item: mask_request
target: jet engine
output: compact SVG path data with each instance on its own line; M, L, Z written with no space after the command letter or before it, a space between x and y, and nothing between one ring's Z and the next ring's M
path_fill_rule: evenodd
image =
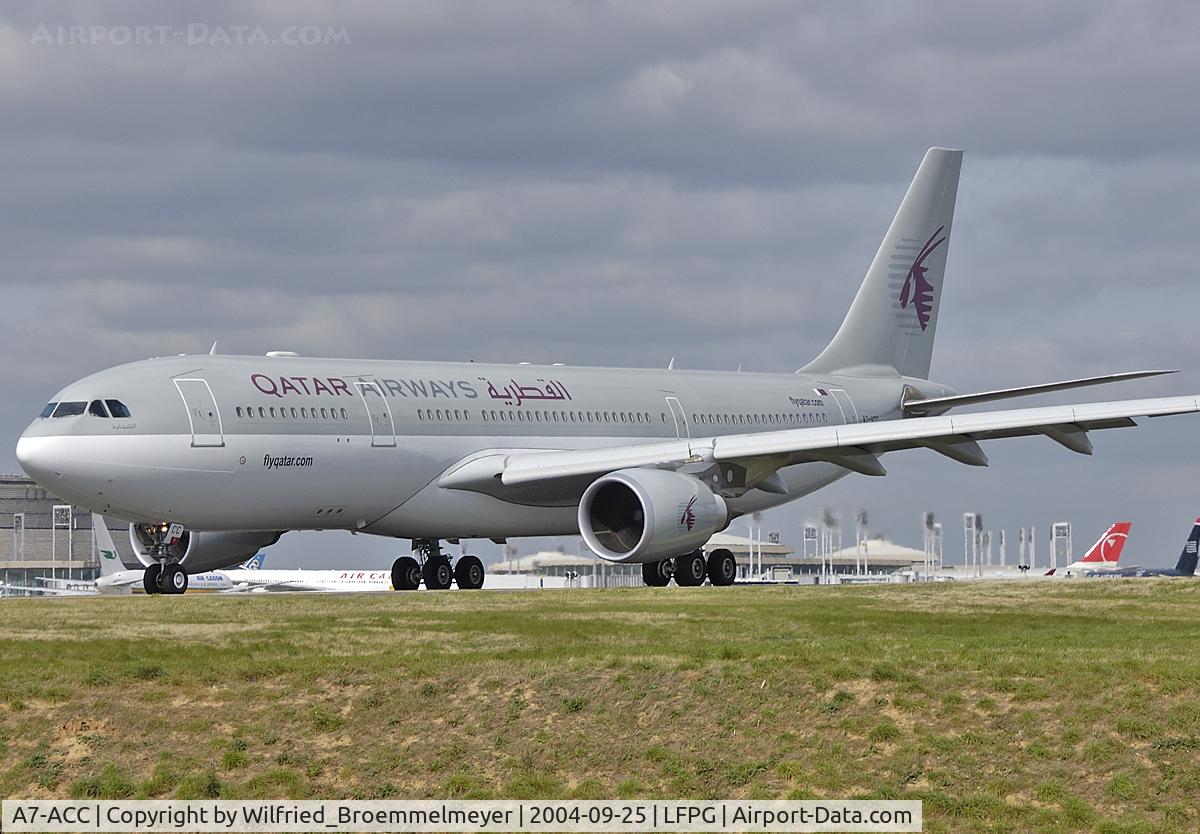
M168 553L171 560L180 562L190 575L233 566L243 563L261 549L277 542L283 532L271 531L231 532L207 532L185 531L175 543L168 545ZM130 524L129 537L134 553L142 564L148 566L158 560L149 556L155 540L153 530L145 525Z
M683 554L699 548L715 533L725 528L731 519L724 500L696 478L670 471L650 469L625 469L608 474L594 481L584 493L579 506L578 519L581 534L588 547L604 559L615 562L638 563L651 562Z

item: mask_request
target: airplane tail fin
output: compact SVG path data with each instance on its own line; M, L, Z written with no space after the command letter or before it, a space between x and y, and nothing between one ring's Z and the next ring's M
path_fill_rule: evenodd
M928 378L942 290L962 157L961 151L931 147L926 154L876 254L843 323L825 350L801 371L820 373L859 370L869 374L894 369L904 376Z
M93 514L92 519L97 548L99 553L100 571L100 576L109 576L125 569L103 515Z
M1197 518L1178 560L1176 570L1181 574L1188 576L1194 576L1197 568L1198 554L1198 548L1200 548L1200 518Z
M266 554L260 551L240 566L241 569L248 570L255 570L262 569L265 562Z
M1044 576L1054 576L1056 573L1057 568L1051 568L1045 572Z
M1118 564L1121 553L1131 527L1131 522L1118 522L1111 525L1109 529L1103 534L1080 561L1100 567L1114 567Z

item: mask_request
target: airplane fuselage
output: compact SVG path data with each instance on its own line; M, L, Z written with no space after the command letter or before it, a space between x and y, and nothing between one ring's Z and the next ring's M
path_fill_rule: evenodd
M586 483L568 482L499 497L438 486L443 474L479 455L546 449L583 449L687 437L699 448L716 436L896 419L906 386L929 398L953 393L943 385L894 375L850 376L317 359L288 356L249 357L200 355L146 360L94 374L62 389L54 403L118 402L127 408L129 417L78 414L37 418L21 438L17 455L37 479L68 501L101 514L139 523L175 520L196 531L342 529L399 537L465 538L571 534L577 532L576 507ZM827 462L809 462L780 469L786 495L754 489L729 502L735 515L757 511L797 498L846 475L848 470Z

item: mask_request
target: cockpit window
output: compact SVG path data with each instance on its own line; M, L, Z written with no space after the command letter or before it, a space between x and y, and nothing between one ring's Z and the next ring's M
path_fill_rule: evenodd
M45 407L39 416L42 418L49 418L52 414L58 404L57 402L49 402Z
M109 399L105 401L112 417L118 419L124 419L131 418L131 413L125 404L118 400L113 399Z
M72 402L68 402L64 401L59 403L52 414L52 417L58 418L82 415L87 407L86 401Z
M107 419L109 415L103 402L99 400L96 400L91 402L88 408L88 412L90 415Z

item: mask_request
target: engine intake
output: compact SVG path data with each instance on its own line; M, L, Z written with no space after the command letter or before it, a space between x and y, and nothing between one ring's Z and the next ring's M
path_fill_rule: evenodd
M177 542L169 546L169 559L180 562L190 575L233 566L243 563L260 549L276 543L283 533L274 531L227 532L207 532L185 531ZM129 537L134 553L142 564L148 566L156 561L149 554L153 545L152 534L142 525L130 524Z
M696 478L670 471L647 469L627 469L608 474L594 481L584 493L580 503L578 521L582 537L591 550L608 561L630 563L649 562L683 554L699 548L715 533L725 528L730 520L726 502Z

